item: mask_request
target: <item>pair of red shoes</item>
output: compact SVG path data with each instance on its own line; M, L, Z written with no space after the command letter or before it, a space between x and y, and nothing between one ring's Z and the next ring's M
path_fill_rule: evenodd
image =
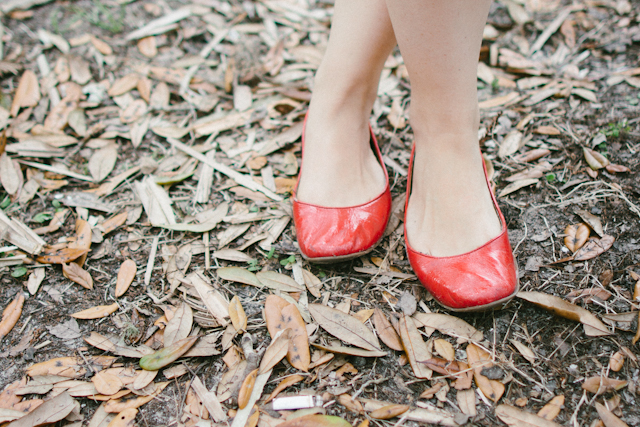
M413 250L408 241L405 225L405 243L410 263L419 280L441 305L453 311L481 311L502 305L514 296L518 288L515 264L507 234L507 225L491 191L494 206L499 215L502 227L501 234L478 248L464 254L445 257L435 257ZM329 263L357 258L371 251L383 236L391 212L391 195L388 183L383 193L371 201L357 206L336 208L319 206L298 201L294 193L293 210L298 242L302 255L309 261L319 263ZM375 136L371 130L371 143L388 181L388 177ZM411 189L412 165L410 165L405 212ZM303 129L303 150L304 146L304 133Z

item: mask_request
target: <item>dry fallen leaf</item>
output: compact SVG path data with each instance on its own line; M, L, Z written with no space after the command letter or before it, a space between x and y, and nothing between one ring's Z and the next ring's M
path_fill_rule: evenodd
M237 331L246 331L248 319L237 295L232 298L232 299L229 305L229 315L232 323L234 327Z
M30 70L25 70L18 84L13 100L10 111L11 116L16 117L21 107L32 107L37 105L40 99L40 88L36 74Z
M152 400L163 391L170 382L153 383L153 390L147 395L136 396L131 398L128 396L121 397L113 400L109 400L105 405L106 412L113 413L120 413L127 409L134 408L138 408Z
M457 402L460 409L464 414L470 416L468 417L473 417L477 415L476 404L476 396L474 390L470 389L465 390L458 390L456 394Z
M79 410L80 404L64 391L57 396L44 402L32 411L23 417L9 424L10 427L33 427L56 423L69 415L73 410Z
M216 272L219 278L222 279L250 285L258 287L263 287L264 285L258 279L255 274L245 269L237 267L224 267L222 268L218 268Z
M364 409L361 404L357 398L356 399L352 398L353 397L345 393L338 396L337 400L339 404L340 404L350 411L355 413L360 414L364 413Z
M243 381L239 391L238 400L238 406L241 410L246 407L248 403L253 390L258 373L258 369L255 369L249 373Z
M171 345L159 350L152 354L142 357L139 363L141 368L147 370L158 370L170 364L186 353L195 343L199 337L198 336L194 336L176 342Z
M590 231L586 225L581 223L582 224L575 224L569 225L565 228L564 233L565 234L564 241L565 246L574 253L584 245L589 237Z
M411 408L407 405L394 404L396 405L390 405L377 409L373 411L369 414L372 418L385 420L393 418L401 415L409 410Z
M85 375L87 371L87 363L101 369L112 365L115 361L117 357L107 356L89 356L86 361L81 358L75 357L62 357L53 359L35 364L26 369L26 373L31 377L37 376L54 375L62 376L72 378L79 378Z
M0 340L2 340L13 328L19 319L21 315L23 306L25 299L23 292L19 291L14 300L3 310L2 320L0 322Z
M612 355L609 361L609 365L612 371L617 372L621 370L624 365L624 354L622 351L618 351Z
M401 341L414 373L417 378L431 378L432 372L422 361L428 360L431 356L428 348L416 326L412 318L404 315L399 320L398 325Z
M605 427L629 427L626 423L621 420L608 409L603 405L597 402L595 404L598 414L604 423Z
M104 180L114 169L117 159L117 146L114 144L110 144L95 151L89 160L88 165L89 172L94 179L94 182L98 183Z
M521 410L509 405L502 404L497 406L495 412L498 418L510 426L519 427L560 427L560 425L552 421L542 418L530 413Z
M282 423L278 424L278 427L352 427L350 423L336 416L322 415L313 414L311 415L306 415L288 420Z
M131 284L135 278L137 271L137 266L135 262L131 259L126 259L122 264L118 272L117 277L115 292L115 296L118 297L122 296L128 289Z
M623 388L627 385L627 381L614 379L612 378L598 376L594 376L586 379L583 383L582 386L583 389L588 391L597 395L606 393L613 390L617 391Z
M457 338L457 343L463 343L469 341L483 341L483 333L477 330L472 326L463 320L457 317L445 314L437 313L425 313L417 312L412 316L416 322L418 327L423 327L436 329L442 333Z
M297 283L294 279L286 275L272 271L262 271L255 274L260 283L272 289L284 292L301 292L305 291L305 288Z
M167 347L178 341L180 341L187 338L191 331L193 323L193 312L190 306L185 303L182 303L175 312L173 316L165 328L163 337L164 341L164 346Z
M288 350L290 343L290 337L291 333L290 329L285 329L278 332L271 343L267 348L261 360L259 370L259 374L269 371L287 355Z
M276 387L273 391L267 398L264 402L267 403L277 396L279 393L288 387L301 381L306 378L301 375L296 374L289 376L280 381Z
M310 356L308 338L305 324L296 306L275 295L269 295L266 300L264 310L268 330L273 340L279 330L291 329L290 345L287 354L287 359L292 366L303 371L307 371L310 364Z
M605 324L588 311L576 305L570 303L558 297L538 292L519 292L516 296L548 310L559 316L572 320L581 322L585 327L585 333L589 336L600 336L611 335Z
M105 371L100 371L91 379L98 393L105 395L113 395L122 389L123 385L122 381L116 376L109 373Z
M538 412L538 416L547 420L552 421L557 417L561 410L564 403L565 399L564 395L560 395L553 398Z
M117 414L113 420L109 422L109 423L106 427L135 427L135 419L137 415L138 411L136 408L129 408Z
M331 308L320 304L309 304L309 311L318 324L329 333L345 342L367 350L380 351L380 345L375 335L361 322L357 319L336 309Z
M64 276L70 280L78 284L87 289L93 289L93 280L89 272L83 269L75 263L72 262L68 264L62 264L62 271Z
M536 359L537 358L535 354L529 347L522 343L514 339L510 339L511 342L516 348L523 357L532 364L534 364Z
M593 170L597 170L601 169L605 167L610 163L608 159L598 152L587 147L583 147L584 156L586 161Z
M402 342L401 344L400 338L395 330L383 312L379 309L375 307L373 317L373 323L379 336L383 343L387 345L390 348L397 351L403 351Z
M110 304L112 305L97 306L71 314L70 316L79 319L96 319L105 317L117 311L119 307L117 303Z
M486 351L472 343L470 343L466 349L468 362L474 373L474 377L476 384L486 397L496 402L499 400L504 393L505 389L504 385L500 382L495 380L491 380L482 374L483 367L492 366L490 356Z
M573 256L573 260L578 261L585 261L596 257L611 248L615 240L613 236L608 235L604 235L601 239L593 238L589 239Z
M437 339L433 342L435 351L441 356L445 359L452 362L455 358L455 350L451 344L447 341L443 339Z

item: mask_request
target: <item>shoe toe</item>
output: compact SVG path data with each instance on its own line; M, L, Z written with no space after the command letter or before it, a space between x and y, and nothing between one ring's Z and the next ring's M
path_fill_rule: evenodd
M481 310L513 295L517 289L517 278L515 264L506 231L499 236L478 249L458 256L446 257L431 257L409 249L409 256L410 262L419 279L439 303L452 310Z
M309 259L318 258L341 257L364 252L373 247L382 237L388 220L391 206L391 197L388 187L387 190L375 199L362 205L342 208L328 208L294 201L294 220L296 228L297 238L301 252Z

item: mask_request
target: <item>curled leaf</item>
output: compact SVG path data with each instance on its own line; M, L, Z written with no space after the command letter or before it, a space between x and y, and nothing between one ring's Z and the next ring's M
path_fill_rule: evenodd
M583 151L586 161L593 170L598 170L606 167L610 163L608 159L598 152L591 149L587 147L583 147Z
M198 336L194 336L176 342L169 346L157 351L153 354L147 355L141 358L139 363L141 368L147 370L158 370L172 363L188 351L195 343L199 337Z
M579 306L570 303L558 297L538 292L519 292L516 296L548 310L559 316L572 320L581 322L585 327L585 333L589 336L602 336L611 334L605 325L597 318L593 314ZM587 330L587 326L591 328Z
M611 356L609 363L609 365L612 371L617 372L621 370L624 365L624 354L622 351L618 351Z

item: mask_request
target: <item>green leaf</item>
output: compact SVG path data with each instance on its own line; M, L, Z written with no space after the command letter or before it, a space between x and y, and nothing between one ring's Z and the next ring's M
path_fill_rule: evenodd
M23 276L27 274L28 271L27 268L23 267L17 267L11 272L11 276L15 278L18 278Z
M33 221L39 223L44 223L44 222L52 219L53 217L54 216L50 213L46 212L42 212L34 216Z
M11 201L9 197L10 196L6 196L2 201L0 204L0 208L3 209L5 209L10 205Z
M280 261L280 264L284 266L286 266L290 264L294 264L296 261L295 257L296 256L292 255Z

